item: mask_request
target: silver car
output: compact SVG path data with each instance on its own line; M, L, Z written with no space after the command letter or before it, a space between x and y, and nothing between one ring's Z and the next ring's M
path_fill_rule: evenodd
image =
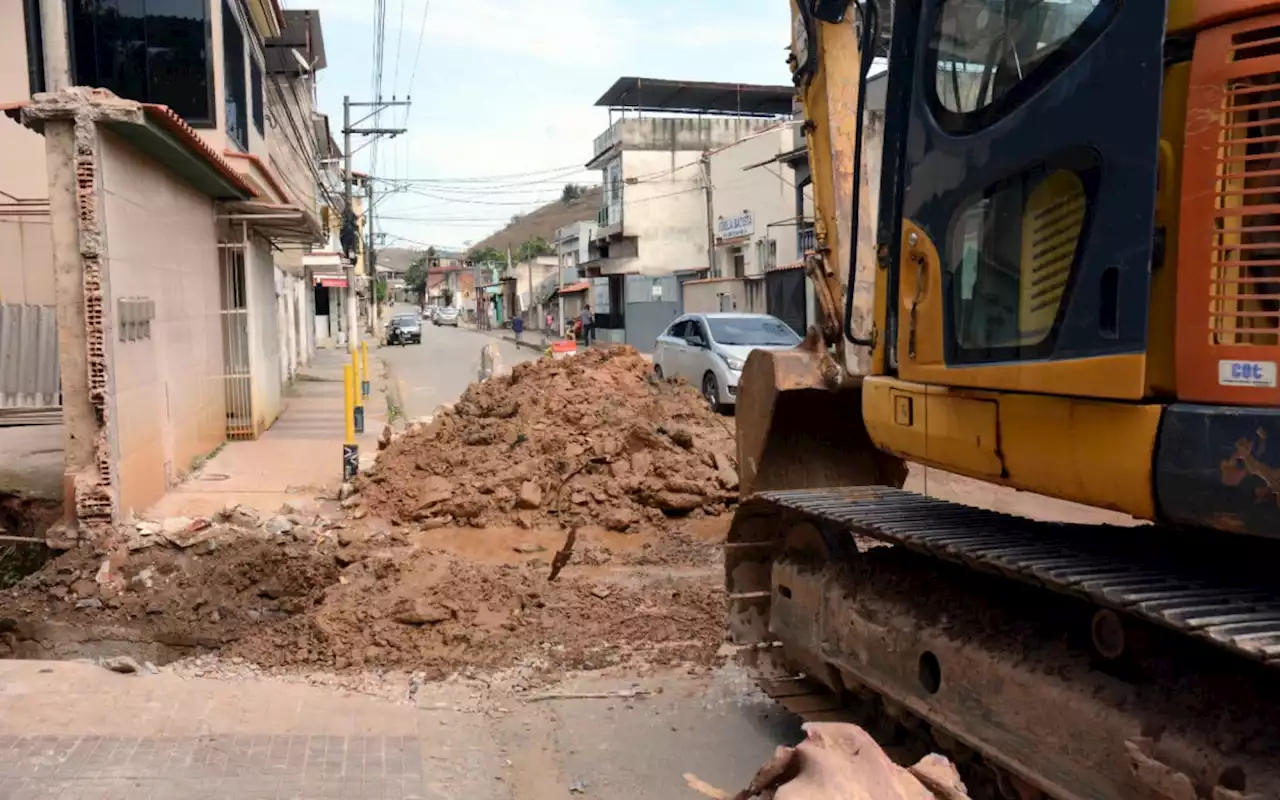
M712 408L719 411L736 404L737 388L744 364L751 351L757 349L785 350L795 348L803 340L787 324L772 315L755 314L714 313L710 314L691 314L680 317L657 339L654 355L654 368L659 377L683 377L700 390Z
M459 323L459 313L458 309L446 306L441 306L436 310L433 321L436 326L451 326L458 327Z

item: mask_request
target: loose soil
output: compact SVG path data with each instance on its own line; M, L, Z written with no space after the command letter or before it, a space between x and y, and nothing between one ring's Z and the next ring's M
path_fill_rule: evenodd
M369 513L402 525L430 528L461 525L477 528L517 525L525 527L598 525L614 531L672 530L672 519L692 514L720 515L736 504L738 480L732 419L713 413L696 391L684 383L657 380L650 364L631 347L593 349L578 357L518 364L510 374L472 385L455 406L389 443L372 474L357 483Z

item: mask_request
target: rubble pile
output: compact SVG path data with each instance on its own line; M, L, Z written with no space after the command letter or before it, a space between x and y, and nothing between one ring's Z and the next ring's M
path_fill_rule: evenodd
M633 532L648 526L667 530L673 517L722 513L737 500L738 477L731 421L712 412L697 392L686 384L656 379L651 364L630 346L591 350L574 358L523 363L507 374L471 386L456 405L388 443L374 470L357 484L369 513L399 524L429 529L453 525L483 527L518 524L524 527L599 525L611 530Z
M329 551L338 549L337 535L321 517L292 513L261 518L250 510L230 508L215 517L181 518L141 522L116 529L111 549L104 551L83 547L71 549L0 595L0 632L9 627L18 638L39 636L38 627L65 622L77 625L112 626L139 632L143 638L179 648L215 648L269 624L309 610L322 599L324 589L337 581L340 569ZM11 654L15 644L0 636L0 657Z
M319 607L233 644L227 653L267 667L301 667L326 670L393 668L422 672L428 679L440 679L462 668L497 669L525 664L553 675L576 669L598 669L635 659L654 665L706 666L713 663L723 639L723 596L715 582L691 581L646 588L598 582L568 572L555 582L547 582L545 561L508 565L482 564L427 550L374 553L347 568Z

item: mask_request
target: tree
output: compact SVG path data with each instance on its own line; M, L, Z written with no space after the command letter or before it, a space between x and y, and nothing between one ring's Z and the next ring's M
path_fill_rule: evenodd
M540 256L553 255L555 251L549 243L542 237L536 237L521 244L514 254L514 260L521 262L531 261Z
M586 187L582 185L573 183L567 183L563 189L561 201L567 204L582 197L586 191Z
M505 263L506 259L506 253L492 247L485 247L472 251L470 257L473 263L482 264L487 262L500 263Z
M411 264L405 275L406 288L410 291L418 294L420 307L425 307L427 296L428 268L428 255L424 253L417 256Z

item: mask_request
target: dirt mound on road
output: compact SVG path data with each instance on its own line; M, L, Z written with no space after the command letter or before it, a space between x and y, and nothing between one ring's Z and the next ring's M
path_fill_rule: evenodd
M630 347L600 348L565 360L544 360L517 365L510 374L472 385L454 407L391 442L370 475L360 480L359 488L369 513L402 524L432 528L458 524L479 528L498 525L600 525L614 531L635 531L650 526L666 529L672 516L722 513L737 500L738 477L731 419L712 413L698 393L687 385L655 379L651 364Z
M318 608L235 643L228 652L268 667L302 667L327 669L394 668L423 672L431 679L442 678L461 668L493 669L525 664L555 674L567 669L598 669L638 658L649 664L711 664L723 639L723 596L717 582L699 577L686 580L658 577L625 583L568 574L555 583L547 583L545 561L508 565L482 564L427 550L376 553L346 570Z

